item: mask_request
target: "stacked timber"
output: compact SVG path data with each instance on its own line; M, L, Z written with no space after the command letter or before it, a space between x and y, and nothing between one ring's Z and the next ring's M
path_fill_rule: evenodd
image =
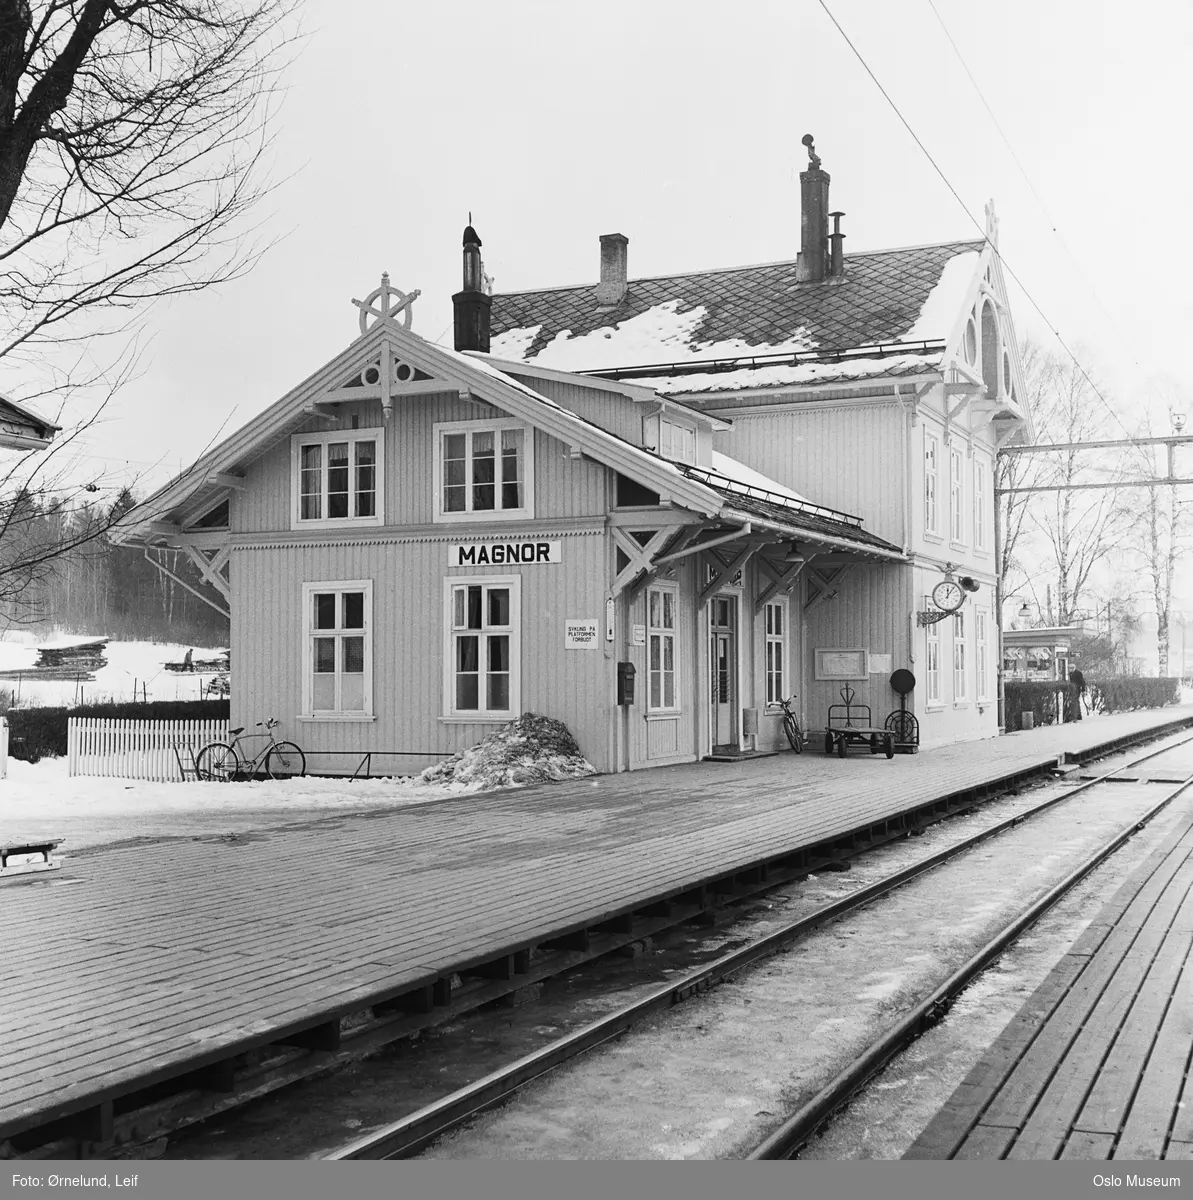
M37 646L38 661L29 669L0 672L0 678L7 679L25 678L43 680L94 681L96 672L107 664L104 652L110 638L67 638Z

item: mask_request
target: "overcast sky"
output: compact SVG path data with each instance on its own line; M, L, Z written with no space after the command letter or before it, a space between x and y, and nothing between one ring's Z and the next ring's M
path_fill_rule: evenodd
M216 436L240 426L346 346L359 333L352 297L364 298L386 269L399 289L421 288L412 326L421 336L450 343L451 294L460 287L460 235L471 211L497 292L596 280L600 233L627 234L631 277L794 258L799 248L799 172L808 162L799 138L810 131L831 180L831 204L845 211L846 252L975 237L987 198L996 200L1004 259L1050 322L1119 396L1125 419L1158 376L1177 380L1193 401L1192 300L1186 283L1190 238L1189 72L1193 11L1187 0L1097 4L1086 0L828 0L829 8L964 203L964 209L900 121L818 1L609 0L598 6L524 0L411 4L369 0L298 0L307 39L288 74L273 168L279 186L260 214L277 243L247 279L157 307L149 322L152 341L142 376L123 390L87 443L88 469L160 484ZM1046 332L1045 320L1011 282L1019 336ZM943 21L1011 145L1009 150L944 33Z

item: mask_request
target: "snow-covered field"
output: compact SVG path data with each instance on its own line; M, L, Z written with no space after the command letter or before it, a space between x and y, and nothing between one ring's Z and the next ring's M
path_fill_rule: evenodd
M50 706L132 700L143 696L150 701L201 700L204 684L213 677L208 674L182 674L166 671L164 663L182 661L188 649L194 649L196 659L216 657L214 650L179 644L111 641L104 652L108 664L99 670L94 681L77 683L73 680L37 680L27 676L19 680L0 680L0 691L11 692L13 705ZM55 638L35 638L30 635L9 631L0 642L0 671L32 670L37 658L37 645L51 643Z

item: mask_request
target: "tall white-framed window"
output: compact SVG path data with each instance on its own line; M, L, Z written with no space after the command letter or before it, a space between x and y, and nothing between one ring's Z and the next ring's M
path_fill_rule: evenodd
M786 696L789 685L788 674L788 610L786 598L764 604L766 705L777 706Z
M384 433L375 428L294 435L291 439L292 528L325 528L381 525L384 517Z
M648 650L648 711L678 709L677 661L678 588L663 585L649 588L647 594Z
M434 520L443 522L515 519L534 516L533 429L516 420L503 419L495 421L438 423L434 425L435 450L433 468L433 484L436 498Z
M696 434L695 429L670 420L664 417L659 418L659 454L668 459L691 464L696 463Z
M445 581L445 716L508 720L520 713L520 576L492 577L449 577Z
M989 682L989 663L988 644L989 616L987 610L979 609L974 613L975 647L974 654L975 664L976 699L980 701L990 699Z
M316 719L364 719L373 717L372 674L373 657L372 634L372 580L310 582L302 584L304 615L303 686L303 716Z
M986 482L987 476L985 463L975 457L973 465L973 507L974 529L974 547L978 550L985 550L987 543L987 509Z
M962 544L965 540L964 507L964 455L960 448L950 447L949 455L950 461L950 514L951 520L950 535L953 542Z
M926 626L926 644L925 667L926 703L930 705L941 703L941 672L940 657L941 643L939 622L934 622ZM931 611L934 607L929 597L924 597L924 610Z
M924 431L924 525L926 533L935 534L939 533L938 522L939 440L934 434Z
M953 614L952 620L953 650L953 702L968 700L968 673L966 627L966 613L962 610Z

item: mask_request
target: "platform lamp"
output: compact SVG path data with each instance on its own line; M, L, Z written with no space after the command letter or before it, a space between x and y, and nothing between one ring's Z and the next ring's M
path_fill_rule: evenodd
M786 564L799 565L806 562L806 556L800 549L797 542L793 540L789 545L783 560Z
M1026 599L1018 611L1017 615L1020 621L1027 622L1031 617L1031 609Z

